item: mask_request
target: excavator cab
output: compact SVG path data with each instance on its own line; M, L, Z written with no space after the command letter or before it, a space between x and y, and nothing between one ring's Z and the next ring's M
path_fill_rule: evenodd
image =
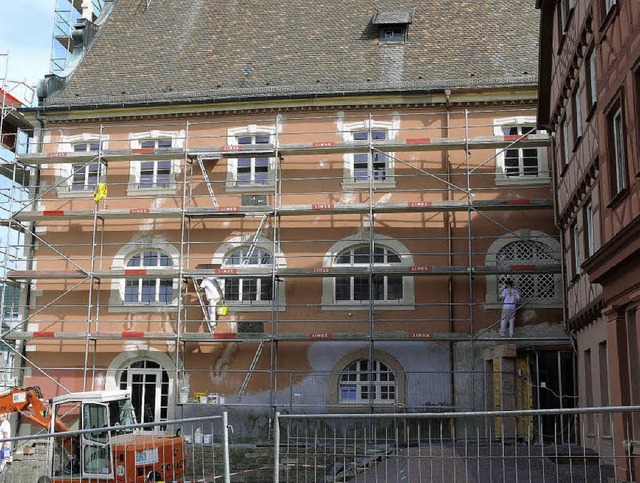
M56 397L52 402L52 410L56 420L62 421L69 430L90 429L118 426L123 426L122 431L91 432L80 435L54 437L55 443L50 449L52 466L51 464L53 482L62 477L65 481L100 479L115 480L116 474L114 456L114 441L123 435L133 434L134 430L125 427L136 423L128 391L110 391L108 392L90 392L70 394ZM50 429L55 432L56 427Z
M57 396L52 401L50 430L54 435L48 449L49 472L41 481L56 483L80 483L100 481L119 483L143 483L149 474L158 474L171 480L180 479L186 468L186 456L183 437L162 432L133 430L130 426L137 423L128 391L92 391ZM78 435L55 435L65 431L86 430L119 426L123 428L106 431L91 431Z

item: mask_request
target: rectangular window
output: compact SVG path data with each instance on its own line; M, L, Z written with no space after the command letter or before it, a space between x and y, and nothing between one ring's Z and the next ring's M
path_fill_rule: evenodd
M585 231L585 257L589 257L595 253L595 233L592 202L589 200L585 205L583 211L583 216Z
M171 160L158 160L156 161L144 161L140 163L140 175L139 188L145 189L154 188L171 188L172 184L171 179ZM160 139L158 140L147 140L140 143L142 149L172 148L172 139Z
M373 180L378 182L387 180L388 164L389 159L387 155L378 151L366 153L357 153L353 155L353 181L357 183L369 183L369 160L371 157ZM353 132L353 137L354 141L369 141L369 131ZM387 131L375 130L371 132L371 140L383 140L387 139Z
M575 276L579 275L581 262L580 255L580 251L579 234L577 221L575 221L571 226L572 255L573 263L573 275Z
M582 105L580 89L580 85L576 82L573 93L572 99L573 125L573 135L574 143L575 145L583 134Z
M237 174L236 181L238 186L255 185L265 185L269 183L269 174L270 158L265 156L259 156L255 157L242 157L237 159ZM270 144L270 134L258 134L256 135L245 135L237 137L237 144L243 146L253 146L265 144Z
M569 139L569 125L567 120L565 116L562 122L561 146L562 166L563 168L568 165L569 161L570 154Z
M74 163L72 166L72 176L71 191L93 191L97 186L101 172L101 163L98 161L93 161L89 163ZM95 143L78 143L73 146L74 152L99 152L100 143Z
M635 112L636 124L637 138L640 139L640 123L636 121L640 118L640 66L634 71L634 78L635 100ZM640 176L640 166L637 166L634 168L638 170L636 176ZM638 159L637 162L640 162Z
M379 44L404 44L406 41L406 37L407 29L405 25L401 24L395 25L385 25L380 27L379 32Z
M504 172L507 177L537 177L541 175L539 169L538 148L522 148L510 147L505 150L504 165ZM503 135L522 137L530 134L534 134L537 132L534 126L506 126L502 128Z
M626 162L623 113L622 108L618 106L609 117L609 133L611 157L611 184L613 197L625 189L627 184L626 175Z
M586 78L588 91L589 109L593 108L597 101L597 93L596 70L596 51L593 47L587 56L587 60L585 64L586 72Z

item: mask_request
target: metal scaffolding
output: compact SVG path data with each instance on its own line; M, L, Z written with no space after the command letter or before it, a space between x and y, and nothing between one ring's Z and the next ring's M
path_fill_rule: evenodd
M34 98L34 90L23 82L12 80L9 76L9 63L10 57L8 53L0 53L0 273L2 277L0 284L0 302L1 326L3 332L15 328L20 320L20 305L24 306L24 299L21 303L20 284L16 284L6 278L6 272L20 268L19 262L23 258L19 248L24 244L23 233L11 219L11 214L27 196L25 186L28 182L27 170L14 161L18 144L27 140L26 135L19 139L18 129L28 127L21 114L17 111L19 107L31 104ZM15 384L14 370L16 355L20 353L21 343L14 341L3 341L0 348L4 370L0 371L0 389Z
M550 140L546 133L495 134L493 125L472 123L482 110L416 112L402 115L393 138L374 139L375 122L393 117L388 112L349 115L365 121L366 140L344 140L343 133L304 129L305 124L325 122L328 116L282 115L250 118L253 126L275 126L268 143L230 144L226 131L240 121L162 121L146 125L100 124L87 128L57 126L41 133L33 150L18 155L15 166L32 173L29 200L11 204L9 222L34 241L35 251L25 250L21 263L7 271L4 282L32 288L20 325L2 331L2 340L44 343L84 342L84 389L93 388L95 374L106 370L96 361L100 344L110 341L173 345L177 380L183 380L194 346L241 343L252 353L248 367L220 369L239 383L233 398L240 405L257 373L267 377L272 406L277 406L282 375L295 376L279 367L280 355L287 344L350 341L367 342L370 362L377 344L384 341L418 341L452 345L504 342L496 333L500 315L487 322L485 313L498 313L498 303L485 300L488 279L493 278L496 292L505 277L547 276L553 286L560 281L561 252L541 253L538 261L509 260L486 264L487 247L503 235L522 240L521 227L533 232L526 239L538 244L533 233L554 208L548 170L536 170L527 183L515 184L508 169L497 170L495 158L548 147ZM113 313L114 295L130 280L171 280L178 294L170 310L162 312L171 325L160 330L159 318L127 327L126 306ZM113 264L124 233L138 231L141 224L147 234L161 234L178 249L174 265L149 268ZM260 280L265 287L265 301L253 292L250 300L227 301L230 312L212 331L197 282L207 276L227 281ZM315 302L285 294L288 284L300 284L301 291L324 290L339 278L361 281L369 295L345 305L319 294ZM175 177L155 191L141 189L129 163L166 160L177 167ZM272 164L264 183L247 192L229 174L228 166L242 158L259 158ZM317 245L334 246L356 229L358 243L369 250L359 263L338 263ZM386 291L392 277L422 289L411 303L376 296L376 282ZM379 263L385 256L379 236L386 226L392 226L401 245L414 247L395 256L405 263ZM177 132L170 147L133 147L130 132ZM89 166L98 166L93 182L107 184L110 195L94 202L93 185L74 188L77 173L88 173ZM567 345L565 334L538 335L522 334L510 339L514 344ZM232 236L245 251L243 263L221 263L214 254L223 252ZM344 158L367 155L361 180L344 171ZM486 110L492 116L533 116L533 111L516 107ZM81 132L98 133L84 143L90 148L74 151L68 139L82 140ZM446 117L459 123L431 127L432 121ZM380 160L393 167L380 176ZM343 191L327 190L330 184L344 187ZM57 369L37 368L50 375ZM143 250L146 241L136 241Z
M56 74L63 72L66 68L74 49L74 44L72 36L76 22L81 18L87 18L94 22L100 15L104 7L104 0L55 0L52 44L51 47L50 72Z

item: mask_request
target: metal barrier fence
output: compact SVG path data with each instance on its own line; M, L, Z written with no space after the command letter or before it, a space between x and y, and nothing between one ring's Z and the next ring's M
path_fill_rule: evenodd
M94 483L144 483L151 481L195 483L208 482L230 482L229 427L226 411L222 415L163 421L159 429L158 423L152 423L94 428L0 439L0 448L6 441L12 444L12 457L9 461L0 459L0 483Z
M274 425L274 482L398 482L414 483L431 482L581 482L636 481L640 466L640 406L624 407L478 412L456 412L400 414L276 414Z

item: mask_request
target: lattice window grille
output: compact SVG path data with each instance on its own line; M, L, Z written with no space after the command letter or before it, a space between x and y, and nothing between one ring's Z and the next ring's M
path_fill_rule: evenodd
M558 256L549 246L536 241L520 240L508 244L499 250L496 256L496 260L498 268L506 268L512 265L536 265L543 263L558 262ZM498 296L505 287L506 280L511 279L520 293L522 300L552 300L556 298L556 282L553 274L542 273L544 274L524 274L510 275L504 274L498 275L497 294Z

